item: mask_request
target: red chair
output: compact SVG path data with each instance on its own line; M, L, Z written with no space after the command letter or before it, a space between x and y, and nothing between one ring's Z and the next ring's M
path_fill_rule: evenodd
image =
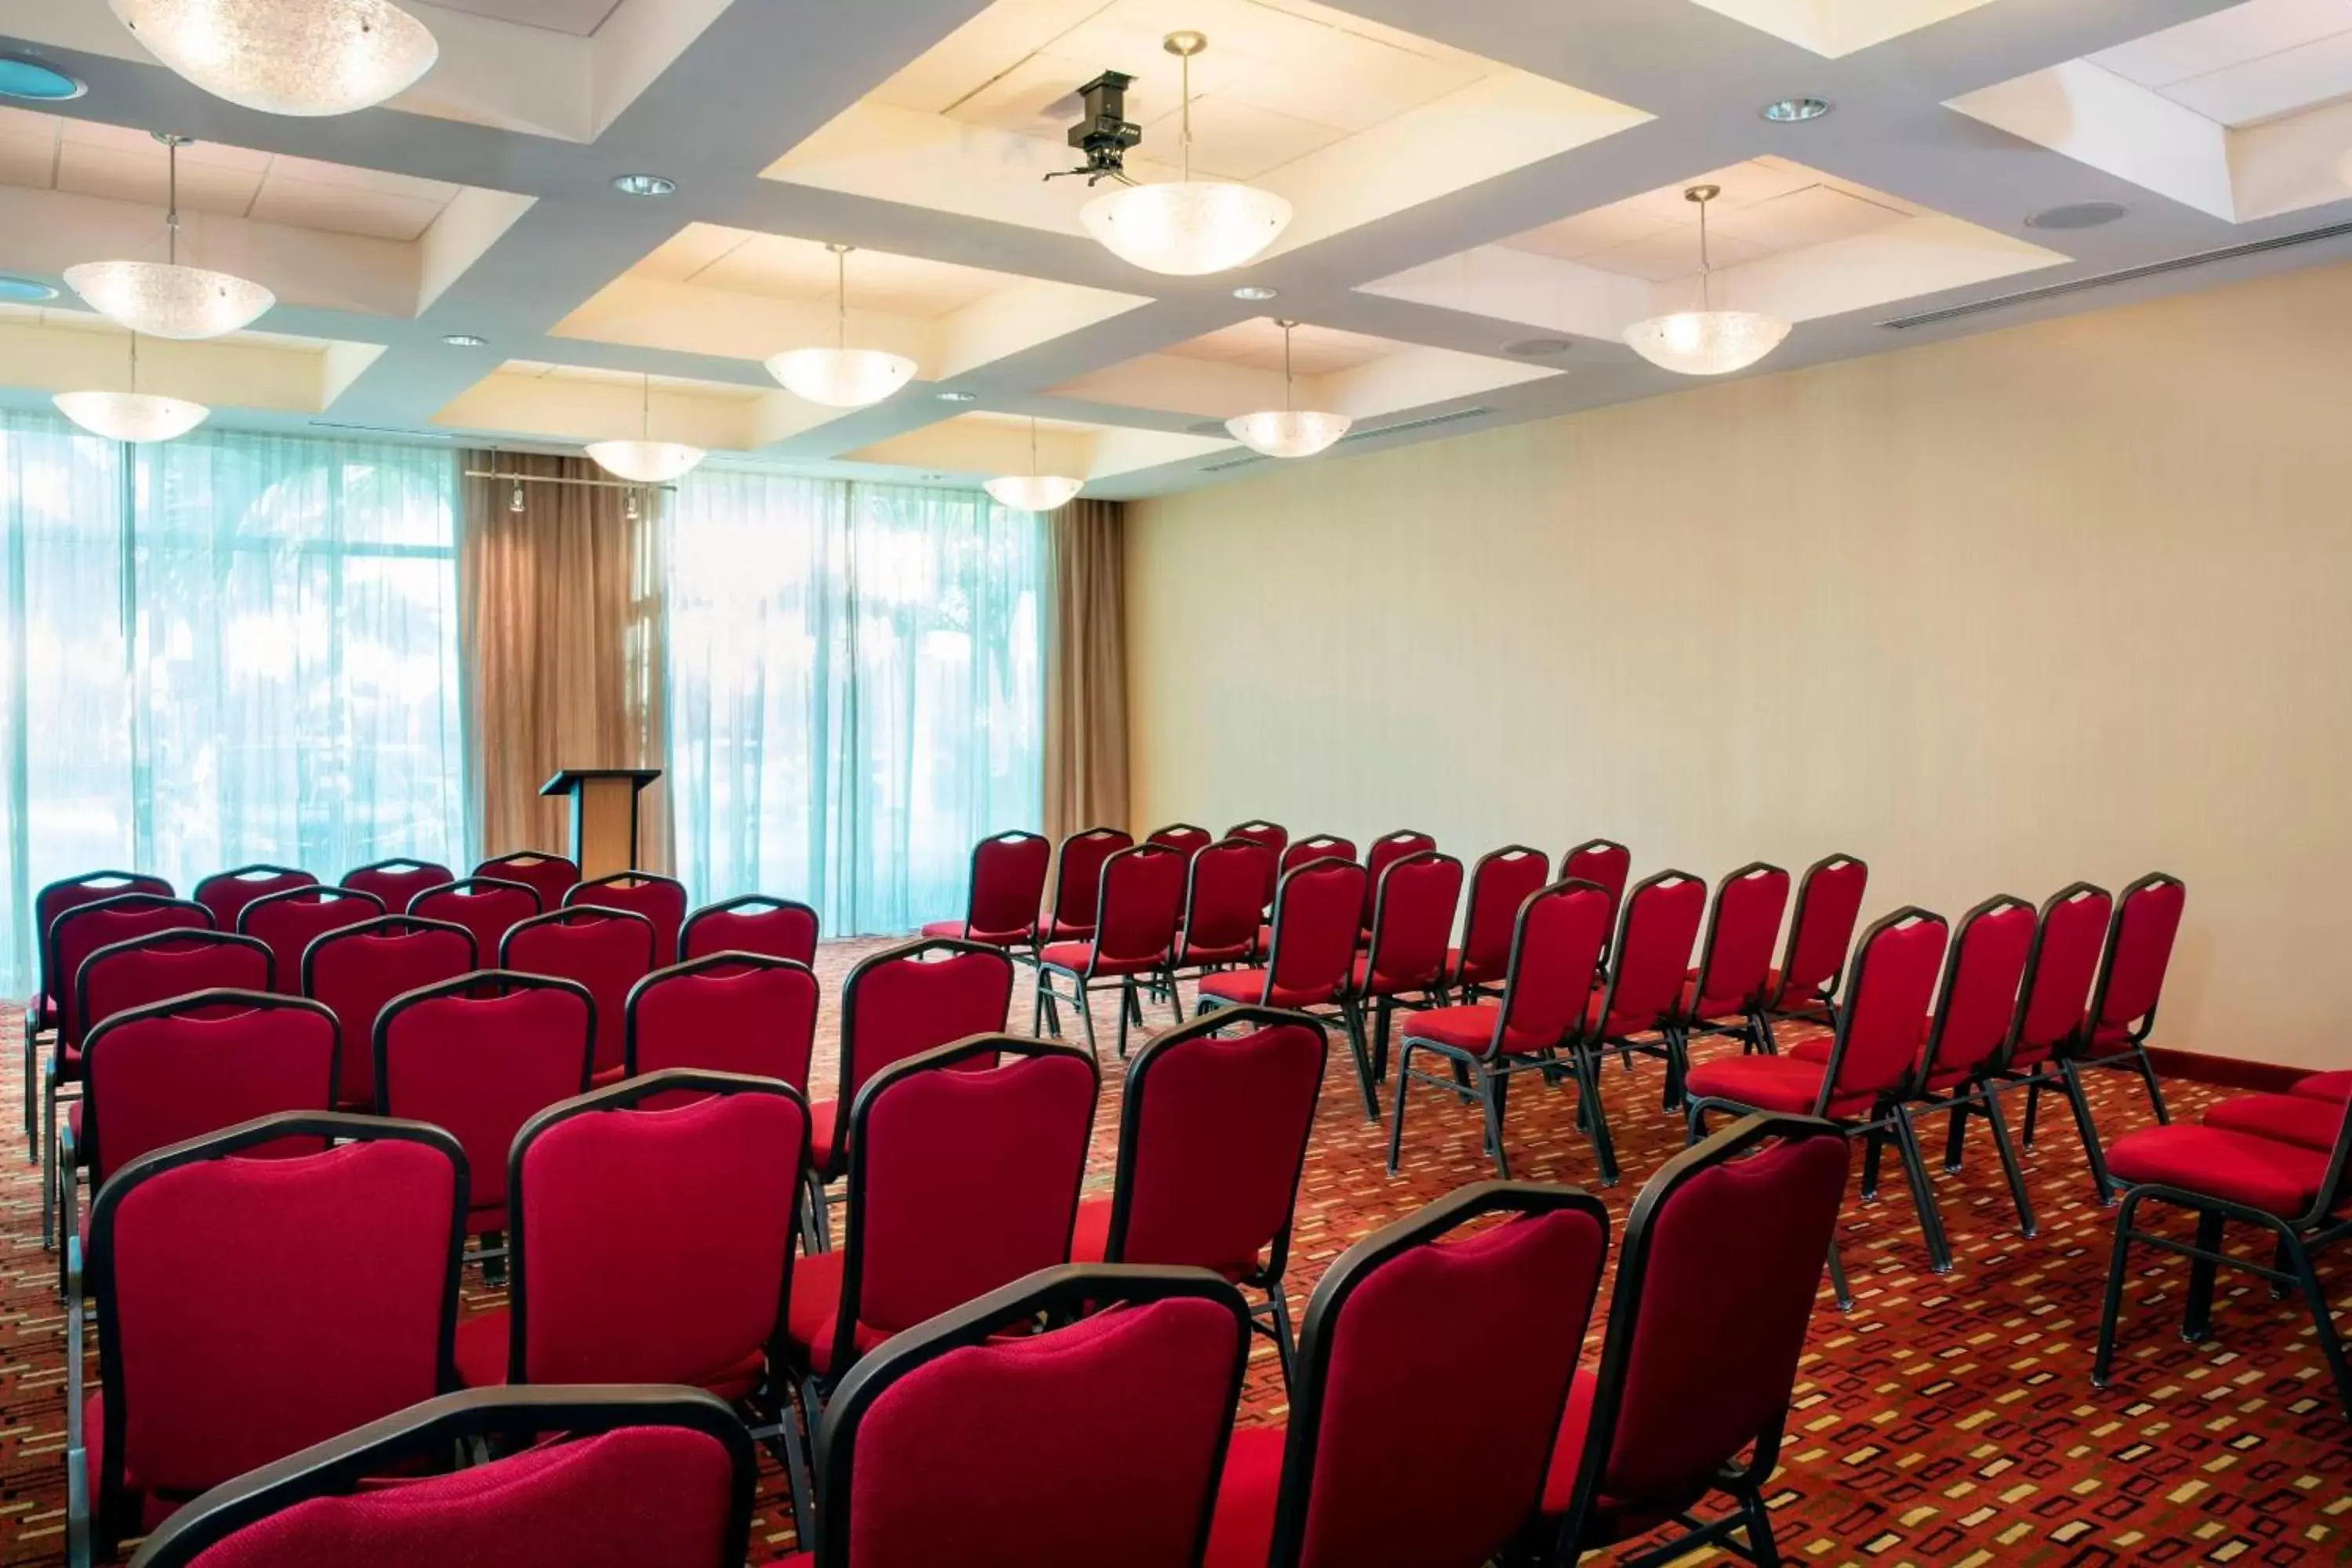
M1548 885L1548 860L1541 851L1513 844L1484 854L1471 870L1467 907L1461 945L1450 956L1450 984L1462 992L1461 1002L1477 1001L1486 993L1498 991L1506 980L1517 911L1527 898Z
M1767 1009L1767 1034L1774 1017L1836 1025L1837 1008L1833 999L1841 984L1846 954L1853 941L1867 884L1867 865L1853 856L1834 853L1811 865L1800 881L1782 963L1770 974L1771 998Z
M470 877L520 882L534 889L543 911L561 908L564 894L581 879L576 863L566 857L531 851L521 851L486 859L474 868Z
M237 931L239 914L252 901L275 894L319 886L318 877L303 869L261 863L211 875L196 884L190 897L212 910L217 929L226 931Z
M1074 1047L1004 1035L979 1035L883 1067L856 1096L847 1128L846 1241L841 1249L803 1256L793 1274L787 1331L809 1416L856 1361L884 1340L1034 1271L1066 1262L1098 1094L1099 1068L1091 1055Z
M1364 953L1355 960L1349 989L1360 1016L1368 1017L1372 1037L1372 1073L1363 1087L1373 1095L1387 1068L1393 1013L1401 1007L1429 1009L1444 1005L1452 954L1451 937L1465 876L1459 860L1431 849L1389 859L1376 874L1380 881Z
M595 1008L585 988L571 981L499 970L478 971L404 993L385 1004L375 1019L371 1044L373 1102L380 1114L438 1126L457 1137L472 1174L467 1234L485 1237L485 1261L495 1254L509 1226L508 1156L519 1129L546 1107L584 1093L588 1086Z
M387 912L383 902L372 892L314 886L291 889L251 900L238 912L236 930L262 942L270 950L276 989L289 995L299 994L303 955L310 942L328 931L383 917Z
M654 958L655 968L667 968L677 962L679 938L688 910L688 898L683 885L673 879L647 872L631 870L581 882L564 893L560 908L590 906L641 914L653 925L656 942Z
M1603 945L1608 967L1595 977L1585 1017L1580 1047L1594 1058L1594 1076L1612 1047L1629 1068L1635 1054L1658 1057L1666 1068L1661 1104L1670 1110L1681 1106L1688 1065L1682 1032L1691 961L1707 904L1706 884L1689 873L1669 869L1642 880L1618 903L1616 940Z
M1318 834L1288 844L1280 853L1280 869L1284 874L1320 859L1328 858L1351 862L1357 860L1357 847L1351 839L1330 834Z
M1373 923L1374 909L1381 879L1388 867L1405 858L1435 851L1437 844L1432 836L1416 830L1397 830L1373 839L1366 849L1365 862L1368 877L1366 895L1360 919L1360 941L1369 942Z
M388 1003L405 993L474 972L477 957L473 938L464 927L410 916L388 916L326 933L312 942L304 955L302 994L326 1005L336 1016L343 1047L338 1058L336 1104L365 1110L373 1103L373 1043L378 1016Z
M586 1563L642 1568L740 1568L747 1558L757 1473L756 1452L740 1419L709 1395L686 1388L553 1386L470 1391L434 1398L300 1451L282 1463L224 1484L181 1510L131 1558L132 1568L407 1568L428 1563L499 1563L503 1568L577 1568ZM505 1455L444 1474L450 1454ZM429 1472L387 1488L379 1478Z
M945 939L924 939L876 952L854 966L842 986L836 1097L812 1104L811 1242L819 1251L828 1244L824 1184L848 1173L845 1131L851 1109L870 1079L894 1064L975 1035L993 1035L1006 1028L1014 975L1012 959L1002 949Z
M1265 868L1265 879L1261 908L1262 913L1271 910L1278 888L1278 881L1282 869L1281 858L1289 842L1288 831L1279 825L1260 819L1255 819L1231 826L1223 836L1226 839L1240 838L1260 845L1269 851Z
M1769 1051L1774 1047L1763 1012L1769 997L1771 957L1790 894L1790 876L1783 868L1759 861L1727 874L1718 885L1701 946L1699 966L1690 973L1682 992L1678 1028L1685 1049L1693 1036L1728 1035L1741 1039L1744 1051Z
M972 850L966 913L961 920L932 921L922 925L920 935L966 941L1013 950L1033 950L1037 943L1041 905L1052 856L1051 841L1035 833L1013 829L979 841Z
M2088 1035L2068 1057L2075 1068L2123 1068L2136 1072L2145 1083L2158 1124L2170 1121L2156 1070L2144 1045L2154 1025L2169 960L2185 906L2185 884L2169 874L2154 871L2127 885L2117 902L2090 1010Z
M1584 880L1602 888L1611 897L1611 921L1613 927L1630 879L1631 851L1623 845L1605 838L1595 838L1571 847L1563 855L1559 880ZM1603 962L1609 957L1611 950L1604 942Z
M1095 931L1096 910L1102 866L1112 855L1134 846L1132 837L1121 829L1097 827L1070 835L1061 844L1055 866L1054 908L1050 919L1042 925L1040 942L1057 942L1091 939Z
M1055 1037L1060 1035L1059 995L1052 982L1055 973L1068 977L1071 1001L1090 1051L1097 1051L1088 995L1097 990L1114 989L1119 994L1118 1056L1125 1059L1130 1022L1141 1025L1141 1005L1137 983L1139 977L1156 977L1168 986L1171 1007L1176 1005L1171 968L1187 879L1188 861L1182 852L1164 846L1144 845L1119 850L1102 862L1094 933L1087 939L1051 942L1038 950L1032 1028L1036 1033L1041 1019Z
M2192 1263L2184 1300L2182 1338L2196 1343L2210 1337L2212 1300L2218 1269L2227 1265L2268 1279L2275 1290L2297 1289L2312 1315L2315 1333L2347 1418L2352 1418L2352 1367L2334 1322L2328 1288L2317 1274L2317 1255L2352 1236L2352 1103L2333 1106L2315 1096L2288 1096L2332 1110L2336 1129L2326 1150L2231 1129L2221 1107L2206 1125L2164 1124L2126 1133L2106 1153L2107 1168L2123 1185L2092 1380L2102 1390L2110 1384L2129 1248L2135 1241L2189 1258ZM2137 1228L2134 1222L2141 1205L2151 1201L2184 1210L2197 1217L2194 1243ZM2230 1253L2224 1245L2225 1226L2231 1222L2260 1227L2273 1241L2273 1261L2268 1267Z
M682 960L692 961L723 952L744 952L813 966L819 935L819 920L815 909L804 903L754 894L741 896L698 909L687 918L680 932L679 952Z
M2033 1237L2039 1229L1999 1101L1996 1070L2021 1016L2024 978L2039 925L2033 906L2009 895L1996 895L1968 911L1955 930L1935 1013L1928 1022L1926 1050L1906 1095L1913 1115L1942 1111L1949 1114L1944 1170L1956 1174L1960 1171L1967 1131L1973 1116L1988 1121L2023 1237ZM1798 1054L1827 1053L1827 1043L1810 1040L1798 1047Z
M1578 1037L1590 981L1608 924L1607 891L1591 883L1561 882L1540 890L1520 906L1501 1001L1467 1004L1410 1015L1401 1033L1389 1142L1388 1171L1393 1176L1399 1168L1407 1089L1416 1080L1481 1107L1486 1149L1503 1179L1509 1179L1502 1127L1510 1078L1528 1070L1555 1070L1555 1050L1566 1044L1580 1084L1580 1121L1591 1133L1605 1184L1613 1184L1617 1175L1599 1096L1595 1058ZM1444 1077L1412 1066L1416 1050L1441 1057L1456 1070Z
M453 881L455 873L439 863L406 858L392 858L360 867L347 872L339 884L346 889L369 893L380 899L391 912L404 912L412 900L420 892Z
M1190 857L1209 847L1213 838L1206 829L1192 824L1180 822L1159 828L1147 835L1145 842L1178 849Z
M1287 1380L1293 1350L1291 1318L1283 1286L1297 1195L1325 1070L1328 1039L1318 1022L1302 1014L1247 1006L1227 1009L1156 1037L1138 1054L1126 1073L1114 1184L1108 1195L1081 1202L1071 1255L1074 1261L1208 1268L1265 1295L1250 1321L1274 1342Z
M1304 1316L1287 1426L1238 1429L1225 1460L1206 1562L1210 1568L1347 1568L1372 1563L1429 1568L1477 1568L1522 1546L1541 1495L1609 1247L1609 1216L1597 1199L1561 1185L1487 1182L1464 1187L1348 1248L1317 1284ZM1431 1461L1433 1441L1442 1442L1446 1475L1442 1500L1409 1481ZM1466 1355L1462 1332L1479 1341Z
M810 1121L799 1092L772 1079L675 1069L559 1102L537 1112L511 1139L512 1251L509 1306L468 1316L457 1335L457 1367L466 1384L667 1384L698 1387L776 1424L789 1451L795 1514L806 1541L806 1486L790 1407L794 1394L785 1358L785 1319ZM643 1267L647 1236L689 1272L689 1289L675 1270Z
M141 893L166 899L173 897L173 885L157 876L102 869L50 883L38 889L34 901L34 945L37 951L37 990L26 1005L22 1033L22 1089L28 1162L39 1159L37 1037L58 1028L70 976L60 977L54 972L49 934L56 920L68 910L126 893Z
M1022 1564L1028 1568L1194 1568L1200 1562L1238 1398L1248 1343L1242 1302L1232 1286L1194 1269L1047 1268L894 1338L858 1365L836 1394L823 1433L823 1527L813 1568L931 1568L940 1564ZM1039 1320L1060 1326L1033 1333Z
M819 984L806 964L750 952L720 952L656 971L634 986L625 1001L625 1078L677 1068L693 1068L774 1079L806 1095L820 1004Z
M1845 1188L1850 1152L1837 1129L1811 1119L1749 1117L1675 1158L1643 1186L1626 1226L1598 1372L1579 1372L1554 1447L1542 1500L1552 1563L1574 1563L1582 1554L1648 1535L1668 1521L1684 1528L1633 1562L1664 1563L1708 1548L1758 1563L1779 1563L1765 1489L1774 1472L1810 1321ZM1690 1518L1694 1506L1718 1493L1735 1508L1702 1525Z
M1292 1009L1337 1019L1348 1037L1370 1117L1378 1120L1378 1101L1370 1087L1371 1068L1361 1016L1351 989L1364 869L1351 861L1327 858L1286 871L1277 890L1267 961L1263 967L1226 971L1203 976L1197 986L1196 1016L1217 1007L1240 1005Z
M653 972L656 935L649 920L632 912L585 906L556 910L519 923L509 931L499 952L500 968L570 980L587 989L594 1003L593 1082L600 1085L619 1080L625 1071L625 1005L631 989Z
M404 912L417 917L459 926L472 934L480 963L495 965L508 931L544 911L537 892L527 885L514 881L477 877L443 884L414 896Z
M1171 969L1174 976L1197 978L1214 970L1247 962L1254 952L1265 906L1263 890L1276 858L1275 852L1254 841L1236 837L1222 840L1191 856L1184 904L1185 919Z
M2042 903L2022 986L2024 997L2013 1039L2003 1051L1995 1070L2003 1081L2024 1086L2027 1097L2021 1137L2026 1149L2034 1147L2040 1098L2045 1090L2063 1095L2071 1107L2101 1204L2113 1202L2113 1191L2097 1131L2080 1079L2071 1070L2067 1051L2084 1030L2089 995L2105 943L2113 901L2107 892L2086 882L2074 882Z
M110 1557L120 1538L158 1527L181 1500L451 1388L459 1250L467 1191L464 1157L448 1133L418 1124L331 1114L292 1113L258 1118L215 1136L171 1145L121 1167L98 1194L91 1216L87 1273L97 1305L101 1394L84 1404L81 1355L68 1355L68 1546ZM326 1151L271 1160L239 1157L291 1137L334 1140ZM82 1343L81 1259L69 1258L68 1346Z
M1927 1016L1948 932L1943 917L1907 906L1882 918L1868 928L1856 950L1851 998L1839 1010L1835 1037L1823 1060L1803 1055L1737 1057L1701 1063L1689 1072L1687 1115L1693 1143L1704 1136L1706 1113L1814 1116L1865 1139L1864 1199L1874 1196L1881 1150L1890 1141L1896 1144L1936 1274L1949 1273L1951 1261L1928 1174L1904 1097L1921 1056L1922 1020Z
M2352 1069L2338 1069L2310 1074L2297 1080L2291 1088L2295 1095L2340 1103L2352 1100Z

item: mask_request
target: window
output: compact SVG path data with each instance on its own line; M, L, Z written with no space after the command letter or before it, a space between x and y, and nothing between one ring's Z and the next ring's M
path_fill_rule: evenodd
M678 874L699 900L760 890L814 902L829 934L898 931L962 912L971 844L991 831L1037 826L1041 816L1043 521L1004 510L979 492L858 484L705 468L682 481L667 511L666 618L669 780Z
M331 881L352 866L395 854L448 860L464 847L454 538L457 463L447 449L218 433L152 447L122 447L42 416L0 413L0 963L17 994L34 979L31 896L49 879L102 867L153 869L184 892L209 872L257 860L300 866Z

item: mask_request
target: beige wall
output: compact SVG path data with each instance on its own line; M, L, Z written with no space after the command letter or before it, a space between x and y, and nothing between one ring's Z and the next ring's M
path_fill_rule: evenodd
M1135 826L1183 817L1220 829L1250 815L1355 836L1421 826L1465 859L1511 838L1549 850L1600 833L1629 843L1639 876L1672 864L1712 877L1755 857L1797 868L1834 848L1872 863L1871 916L1907 900L1955 917L1996 890L2039 899L2076 876L2113 887L2158 867L2186 878L2190 898L2155 1044L2312 1067L2352 1063L2352 268L2338 267L1372 455L1312 462L1130 509L1128 572Z

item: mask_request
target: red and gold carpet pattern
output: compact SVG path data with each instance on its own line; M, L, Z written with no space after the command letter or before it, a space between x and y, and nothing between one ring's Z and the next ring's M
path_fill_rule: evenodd
M1963 1172L1941 1173L1939 1123L1923 1129L1957 1265L1948 1277L1931 1273L1896 1161L1875 1205L1850 1200L1841 1242L1859 1300L1851 1316L1820 1306L1771 1498L1782 1550L1790 1561L1822 1565L2242 1563L2279 1567L2352 1562L2352 1430L2338 1409L2306 1316L2252 1277L2224 1275L2210 1342L2192 1347L2177 1336L2186 1261L2137 1253L2114 1390L2095 1391L2089 1374L2113 1220L2095 1202L2070 1118L2048 1104L2039 1147L2026 1157L2042 1235L2021 1238L1984 1128L1975 1128ZM0 1162L0 1564L57 1561L62 1554L64 1321L53 1263L39 1247L37 1173L13 1157ZM1331 1258L1360 1237L1460 1184L1491 1176L1474 1111L1417 1090L1409 1114L1402 1173L1383 1173L1385 1129L1364 1120L1344 1047L1336 1044L1299 1201L1290 1279L1295 1311ZM1659 1110L1659 1064L1644 1060L1631 1074L1610 1068L1603 1087L1626 1182L1601 1194L1621 1224L1640 1184L1682 1144L1681 1120ZM1527 1085L1511 1098L1507 1135L1515 1176L1601 1188L1569 1095ZM782 1557L793 1543L781 1470L767 1465L753 1535L755 1562ZM2099 1124L2109 1141L2150 1119L2137 1084L2107 1074L2093 1089ZM1108 1188L1115 1152L1121 1074L1108 1058L1088 1185ZM1280 1421L1285 1399L1270 1347L1260 1342L1244 1397L1244 1422ZM0 1130L19 1126L14 1016L0 1029ZM820 953L830 1038L838 980L875 942L839 942ZM2179 1082L2168 1086L2176 1118L2193 1118L2221 1092ZM2340 1311L2352 1307L2352 1274L2339 1259L2326 1276ZM1434 1455L1419 1480L1441 1508L1444 1456ZM1108 1058L1116 1017L1108 997L1097 999L1098 1033ZM499 1300L468 1272L468 1310ZM1598 1354L1607 1286L1587 1346ZM829 1082L834 1063L821 1047L816 1081ZM1015 1001L1016 1027L1029 1019L1025 986Z

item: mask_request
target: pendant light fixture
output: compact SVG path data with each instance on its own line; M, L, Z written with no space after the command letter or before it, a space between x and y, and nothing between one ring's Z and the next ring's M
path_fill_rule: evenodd
M1334 413L1295 409L1290 333L1298 323L1286 318L1276 322L1283 331L1285 397L1283 409L1246 414L1226 421L1226 427L1237 440L1263 455L1283 459L1310 457L1329 447L1345 435L1353 422L1349 416Z
M686 444L653 440L650 437L650 373L644 374L640 438L601 441L586 445L585 454L608 472L624 480L647 484L668 483L694 468L707 455L704 449Z
M437 43L423 23L388 0L108 0L113 12L156 58L200 89L248 109L291 116L337 116L371 107L414 85L436 61Z
M90 433L126 443L165 442L188 433L208 416L209 409L191 401L138 393L138 334L130 337L130 392L89 391L62 393L53 395L52 404L76 425Z
M910 381L918 366L911 358L877 350L853 350L846 345L846 297L845 258L853 247L833 243L825 247L836 257L836 345L795 349L772 355L764 363L772 375L785 388L805 400L833 407L864 407L881 402Z
M180 265L176 260L179 223L176 195L177 151L192 138L157 132L154 138L167 148L167 262L117 260L81 263L65 268L64 280L92 310L137 333L178 340L199 340L217 337L247 326L276 302L268 288L226 273Z
M1625 342L1644 358L1666 370L1688 375L1718 375L1747 368L1769 355L1790 334L1791 322L1765 313L1714 310L1711 304L1706 226L1706 205L1721 194L1718 185L1702 184L1686 188L1684 197L1699 207L1700 260L1700 309L1657 317L1634 323L1624 331Z
M1094 238L1120 258L1146 269L1168 275L1191 276L1217 272L1243 265L1266 249L1284 230L1293 215L1289 202L1273 193L1238 183L1193 180L1191 169L1190 60L1208 47L1205 35L1187 30L1167 35L1162 47L1181 60L1181 181L1125 186L1090 201L1080 212L1081 222Z
M1042 513L1055 510L1074 498L1083 487L1082 479L1038 473L1037 422L1034 415L1030 419L1030 462L1028 474L995 477L986 480L983 487L993 499L1013 510Z

